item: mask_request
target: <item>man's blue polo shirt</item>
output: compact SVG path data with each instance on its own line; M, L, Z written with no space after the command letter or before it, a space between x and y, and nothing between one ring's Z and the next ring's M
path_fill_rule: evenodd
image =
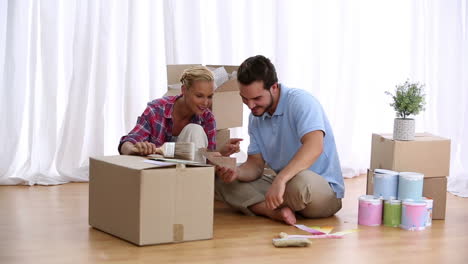
M250 144L248 148L248 154L251 155L260 153L265 161L270 165L272 169L278 173L291 161L293 157L302 145L300 140L306 134L313 131L320 130L324 132L324 137L323 152L316 161L309 169L322 176L328 181L336 194L337 198L344 198L344 183L338 155L332 130L328 120L319 102L309 93L300 89L292 89L280 84L280 99L273 116L266 112L262 116L258 117L251 114L249 118L249 126Z

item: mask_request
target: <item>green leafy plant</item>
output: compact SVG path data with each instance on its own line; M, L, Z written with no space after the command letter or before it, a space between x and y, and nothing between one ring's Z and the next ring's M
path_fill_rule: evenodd
M390 104L396 112L398 117L406 118L410 115L416 115L420 112L425 110L425 94L423 94L423 89L424 85L420 85L419 83L412 83L406 80L404 84L396 85L395 94L393 94L387 91L385 93L393 98L393 103Z

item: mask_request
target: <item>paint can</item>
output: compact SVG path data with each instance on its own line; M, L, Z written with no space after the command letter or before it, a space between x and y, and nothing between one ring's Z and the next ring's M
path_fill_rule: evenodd
M423 197L423 199L426 203L427 216L426 227L430 227L432 224L432 219L433 203L433 199L431 198Z
M384 201L384 225L386 226L395 227L399 227L401 223L401 219L402 203L400 200L396 200L393 199Z
M400 227L403 229L409 230L411 231L424 230L426 226L427 216L426 202L421 200L420 201L406 200L402 202L402 208L401 223Z
M416 200L422 200L423 184L424 174L419 173L415 172L399 172L398 193L398 199L403 201L407 199Z
M373 226L377 226L381 225L382 221L382 198L377 198L371 195L363 195L359 197L358 221L359 226L360 225Z
M374 197L383 197L384 200L397 199L398 183L398 172L393 171L389 170L379 169L374 169Z

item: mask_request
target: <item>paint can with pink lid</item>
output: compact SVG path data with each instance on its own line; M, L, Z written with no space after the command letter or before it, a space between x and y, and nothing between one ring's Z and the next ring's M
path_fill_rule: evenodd
M427 203L421 200L417 201L411 200L406 200L402 202L402 206L401 223L400 228L412 231L424 230L426 227L427 219L428 215L427 210Z
M371 195L363 195L359 197L358 220L358 224L360 225L373 226L377 226L381 225L382 221L382 204L383 200L381 198L377 198Z

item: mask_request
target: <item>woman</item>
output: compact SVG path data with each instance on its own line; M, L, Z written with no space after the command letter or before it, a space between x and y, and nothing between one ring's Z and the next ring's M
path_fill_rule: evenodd
M156 148L167 142L194 142L196 150L200 148L206 148L213 151L216 147L216 125L214 117L209 109L211 105L214 91L214 78L212 72L204 66L195 66L184 71L181 77L181 94L176 96L169 96L154 100L150 102L144 112L138 119L136 126L132 129L128 135L122 137L118 148L120 153L126 155L148 155L156 152ZM228 156L239 151L239 141L242 139L231 139L220 151L223 156ZM204 158L197 152L194 157L196 161L203 162Z

